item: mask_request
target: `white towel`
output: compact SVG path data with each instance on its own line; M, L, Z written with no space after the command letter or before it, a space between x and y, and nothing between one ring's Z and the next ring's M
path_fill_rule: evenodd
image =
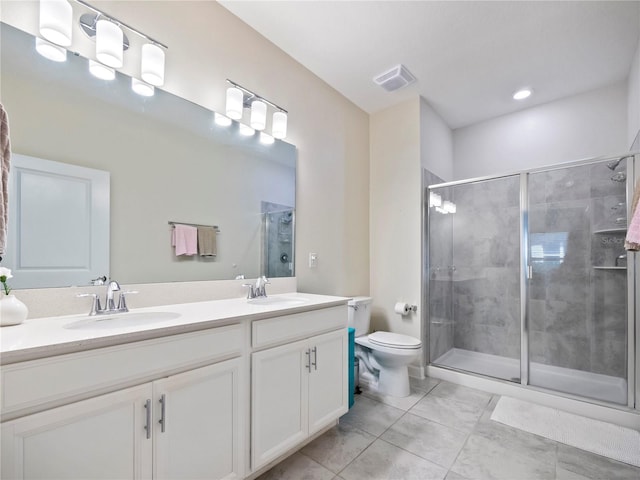
M10 166L10 158L11 154L9 132L8 116L2 104L0 102L0 260L6 249L8 218L8 186Z

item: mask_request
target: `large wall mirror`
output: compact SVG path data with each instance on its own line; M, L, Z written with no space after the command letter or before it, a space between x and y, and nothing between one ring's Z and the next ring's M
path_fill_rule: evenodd
M213 112L158 89L153 97L142 97L131 91L130 78L119 73L113 81L98 80L89 73L87 59L70 53L66 62L56 63L42 57L35 52L33 36L3 23L1 27L1 100L9 115L13 152L32 157L110 172L110 252L108 276L124 283L137 283L232 279L241 276L293 276L294 259L296 150L293 145L277 140L271 145L260 144L258 136L244 137L239 134L237 122L226 128L213 123ZM176 256L171 244L170 222L218 226L217 257ZM58 286L50 284L24 285L17 277L11 280L15 288Z

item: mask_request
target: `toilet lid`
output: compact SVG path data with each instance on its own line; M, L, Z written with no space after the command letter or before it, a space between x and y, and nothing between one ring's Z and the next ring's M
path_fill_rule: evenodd
M368 338L371 343L383 346L402 349L417 349L421 347L421 341L418 339L410 336L388 332L378 331L369 335Z

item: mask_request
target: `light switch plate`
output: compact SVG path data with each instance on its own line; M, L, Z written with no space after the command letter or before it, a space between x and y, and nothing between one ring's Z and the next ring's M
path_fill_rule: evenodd
M317 268L318 257L317 253L309 253L309 268Z

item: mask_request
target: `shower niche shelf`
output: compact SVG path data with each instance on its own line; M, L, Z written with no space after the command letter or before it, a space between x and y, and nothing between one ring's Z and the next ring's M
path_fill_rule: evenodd
M626 233L627 229L626 226L624 227L611 228L605 229L597 230L592 233L596 234L600 234L617 233Z

